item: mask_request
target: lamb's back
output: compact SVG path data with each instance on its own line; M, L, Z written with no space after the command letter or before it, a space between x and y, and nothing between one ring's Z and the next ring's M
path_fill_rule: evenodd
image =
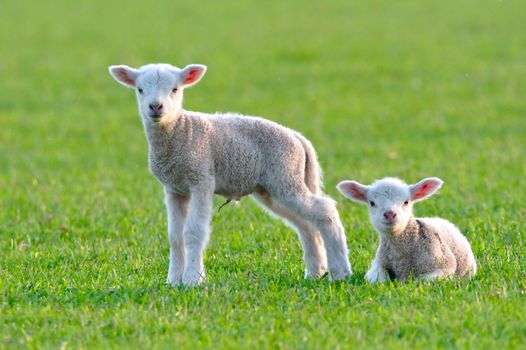
M247 116L231 113L225 113L223 114L215 114L209 115L208 119L213 127L215 136L220 143L229 142L234 145L254 147L258 150L263 152L274 151L289 151L291 144L299 144L296 138L297 132L272 121L258 117Z
M216 192L234 198L248 194L261 187L265 187L271 182L276 182L276 177L280 176L280 170L285 174L292 174L297 173L302 176L305 165L305 153L301 142L297 137L297 133L285 127L271 121L262 118L229 114L217 114L213 115L201 115L209 124L211 128L210 150L213 157L216 182Z

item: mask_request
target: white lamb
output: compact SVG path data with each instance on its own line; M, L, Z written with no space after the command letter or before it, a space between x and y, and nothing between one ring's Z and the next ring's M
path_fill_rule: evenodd
M260 204L271 212L281 217L297 230L303 248L306 267L305 277L321 278L328 271L331 280L341 280L351 274L345 233L333 200L323 195L321 189L321 173L315 152L310 142L298 133L265 119L231 114L209 114L187 111L182 108L183 90L199 81L205 73L206 66L193 64L182 69L166 64L152 64L135 69L122 65L109 67L110 74L119 82L127 87L135 89L140 113L149 145L149 169L164 187L168 218L168 232L170 247L170 259L167 283L172 284L196 285L201 283L205 275L203 252L209 237L213 194L219 194L229 199L237 199L249 194Z
M461 277L470 277L475 275L477 267L470 245L467 240L453 224L441 218L414 218L412 212L413 203L427 198L434 194L442 185L443 181L435 177L423 180L413 185L408 185L397 178L386 178L376 181L370 186L366 186L354 181L341 181L336 188L345 196L354 201L368 206L371 222L378 232L380 237L380 243L370 269L364 277L371 283L382 283L390 279L404 280L411 277L426 280L449 277L455 275Z

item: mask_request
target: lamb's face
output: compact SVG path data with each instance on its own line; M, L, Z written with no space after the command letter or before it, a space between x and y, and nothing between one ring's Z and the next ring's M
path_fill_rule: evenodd
M183 70L168 64L150 64L137 69L132 68L124 65L116 66L110 66L109 70L112 76L120 83L130 88L135 88L138 104L139 112L145 123L156 123L177 115L182 107L183 89L193 85L199 81L206 71L206 66L195 64L188 65Z
M406 227L408 222L412 215L412 209L413 203L427 198L432 195L442 186L443 182L439 178L434 177L424 179L413 185L408 185L396 178L386 178L377 181L370 186L363 185L355 181L343 181L338 184L337 189L346 197L356 202L368 205L370 217L372 223L380 234L400 234Z
M136 80L135 87L139 110L140 114L145 122L157 122L161 121L163 117L176 115L182 107L182 96L183 84L181 83L180 70L170 66L155 65L146 68L142 68L139 75Z
M367 192L367 204L369 211L371 221L374 226L380 233L387 234L396 234L402 232L405 228L412 214L412 201L409 186L397 179L387 178L375 182Z

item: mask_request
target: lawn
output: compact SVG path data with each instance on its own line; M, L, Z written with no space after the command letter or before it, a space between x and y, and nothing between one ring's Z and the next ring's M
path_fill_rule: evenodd
M526 34L524 1L329 1L325 2L297 1L159 1L154 3L94 0L89 2L8 0L0 5L0 316L0 348L108 349L115 348L172 348L373 349L448 348L513 349L526 347ZM323 168L326 192L336 200L345 226L354 273L346 282L304 281L301 246L294 232L268 215L247 198L214 214L211 240L206 252L207 280L201 288L172 288L164 284L169 260L162 188L147 170L147 146L132 92L117 84L106 71L110 64L140 65L152 62L207 64L208 72L199 84L186 92L185 107L202 111L232 111L265 117L302 132L315 145ZM447 281L425 284L413 282L370 286L363 279L376 250L377 236L368 220L366 209L342 198L334 187L340 180L352 178L364 183L390 175L414 182L426 176L440 176L446 184L439 194L415 207L417 216L442 216L457 224L471 243L479 265L479 273L472 281Z

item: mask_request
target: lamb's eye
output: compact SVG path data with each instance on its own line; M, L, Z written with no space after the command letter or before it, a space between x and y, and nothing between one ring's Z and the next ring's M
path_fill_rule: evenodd
M375 206L375 202L371 201L370 202L370 206L373 207Z
M178 89L176 87L172 89L172 93L175 94L176 93Z
M143 94L143 90L140 88L138 88L138 90L139 94Z
M407 200L406 201L405 200L403 204L405 205L408 205L409 203L409 201Z

